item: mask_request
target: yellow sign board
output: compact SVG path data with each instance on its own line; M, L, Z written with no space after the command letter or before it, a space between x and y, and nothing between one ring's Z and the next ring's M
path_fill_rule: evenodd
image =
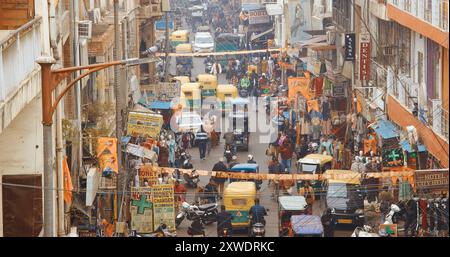
M128 135L137 136L137 135L146 137L157 138L159 135L161 127L163 124L163 119L162 115L149 113L137 112L130 112L128 116L128 120L127 133Z
M151 189L150 187L142 187L138 188L131 188L132 198L130 202L131 208L131 224L132 230L134 230L138 233L149 233L153 232L153 207Z
M156 230L160 224L166 224L168 229L172 231L176 230L175 221L175 217L174 194L174 186L171 184L160 184L152 186L153 204L153 211L154 229Z

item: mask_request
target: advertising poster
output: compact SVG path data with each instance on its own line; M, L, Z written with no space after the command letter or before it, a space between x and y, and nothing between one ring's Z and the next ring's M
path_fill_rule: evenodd
M298 43L298 42L307 40L312 37L304 31L312 30L312 20L311 15L312 11L311 6L311 0L295 0L293 1L289 1L288 5L289 11L289 18L290 38L291 44Z
M153 205L154 203L153 209L154 227L155 231L160 224L166 224L169 230L172 231L176 230L175 224L175 217L174 194L174 190L173 185L169 184L160 184L152 186Z
M136 188L131 188L132 195L131 204L130 202L131 208L131 228L138 233L149 233L153 232L153 207L151 191L151 187L145 188Z
M144 185L144 181L147 181L150 187L157 184L157 182L159 172L159 168L151 165L149 164L145 164L147 165L142 166L139 171L139 177L140 185Z
M161 127L163 123L163 119L162 115L154 114L150 113L134 112L129 112L128 118L127 135L132 136L141 136L146 137L157 138L160 132Z
M115 138L106 138L100 137L102 138L98 138L97 151L97 156L99 160L99 162L100 170L105 173L113 172L118 173L119 171L117 157L117 139Z
M403 166L404 164L404 156L403 151L401 148L397 148L395 149L388 149L382 150L382 161L383 167L396 167Z

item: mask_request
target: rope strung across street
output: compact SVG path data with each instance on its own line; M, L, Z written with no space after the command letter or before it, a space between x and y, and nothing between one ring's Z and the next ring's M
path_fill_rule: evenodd
M269 174L251 173L229 172L210 171L202 170L195 170L201 176L208 176L220 178L244 179L267 180L276 180L280 181L287 180L317 180L319 181L331 179L332 180L360 180L362 175L364 175L364 178L388 178L409 176L413 176L415 172L430 171L449 171L449 169L435 169L431 170L418 170L396 171L371 172L358 174L355 177L355 174ZM165 172L169 174L173 174L177 168L156 167L161 173ZM193 170L178 169L181 173L186 174L190 174Z
M168 57L202 57L213 56L234 55L245 55L257 53L278 52L286 50L287 49L279 48L272 48L274 49L270 49L250 50L230 51L219 52L199 53L169 53ZM165 53L157 53L156 56L165 56Z

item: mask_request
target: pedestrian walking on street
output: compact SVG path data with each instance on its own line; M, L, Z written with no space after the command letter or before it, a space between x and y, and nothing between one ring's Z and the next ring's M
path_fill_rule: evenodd
M307 215L312 215L313 207L313 205L315 201L315 193L313 187L311 186L309 181L305 181L304 184L304 186L300 188L299 193L299 195L304 197L307 203L307 206L305 211Z
M204 130L202 125L200 132L198 132L196 136L196 140L198 144L200 157L201 160L205 160L206 156L207 147L208 139L208 135Z
M384 187L382 192L379 193L378 200L380 204L381 220L381 224L384 224L386 215L389 213L390 207L393 202L393 198L392 194L388 191L388 187Z
M269 175L270 174L274 174L279 175L277 174L282 174L284 170L284 168L280 162L279 164L278 158L275 156L273 156L271 161L268 166ZM278 197L279 193L279 181L275 180L269 182L271 186L272 196L272 198Z
M281 160L282 164L286 170L290 173L291 171L291 162L293 155L293 153L291 145L287 139L285 140L284 140L282 145L280 147L280 152Z
M331 208L327 208L324 212L321 218L321 220L323 227L324 233L324 237L334 237L334 232L336 224L336 220L332 212Z

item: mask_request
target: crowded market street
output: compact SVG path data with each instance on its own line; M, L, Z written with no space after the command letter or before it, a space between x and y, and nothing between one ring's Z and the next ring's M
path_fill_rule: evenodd
M0 1L0 28L0 237L250 237L449 237L448 166L448 0L437 0L430 4L417 1L263 0L232 0L70 1L64 4L59 1ZM20 13L29 13L27 17L13 18Z

